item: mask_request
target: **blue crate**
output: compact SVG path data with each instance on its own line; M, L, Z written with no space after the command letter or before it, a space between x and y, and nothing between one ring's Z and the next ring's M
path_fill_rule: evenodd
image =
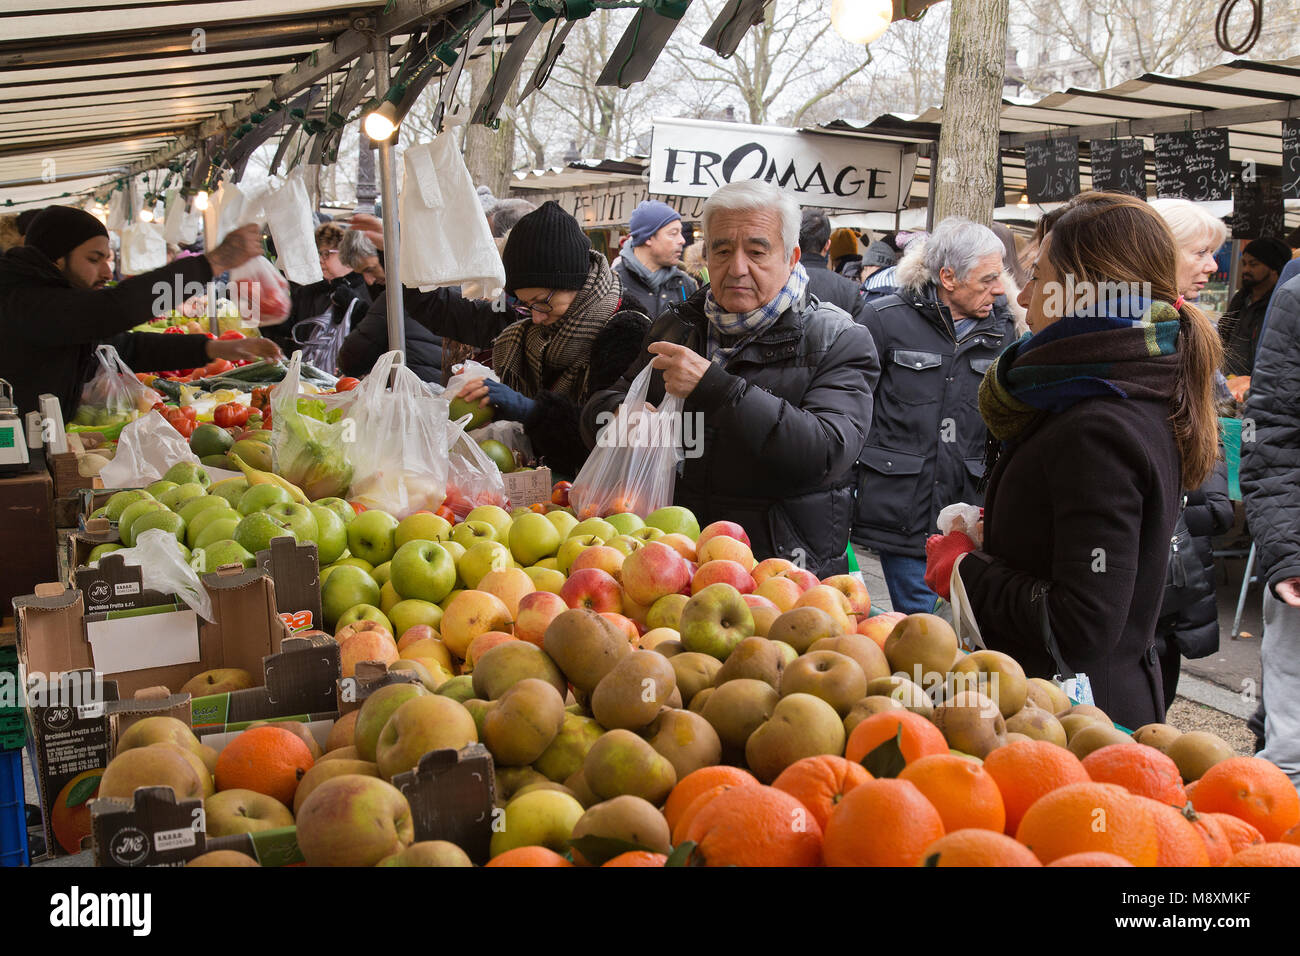
M0 709L0 752L11 751L19 751L25 746L26 736L26 723L23 711L19 709L7 709Z
M0 866L28 866L27 830L21 750L0 752Z

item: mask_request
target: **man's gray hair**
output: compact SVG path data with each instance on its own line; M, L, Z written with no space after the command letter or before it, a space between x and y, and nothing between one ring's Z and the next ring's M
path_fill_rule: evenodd
M339 244L338 248L340 260L346 267L359 271L365 268L367 259L378 257L378 250L371 239L359 229L348 229Z
M1005 251L1004 244L992 230L985 226L960 217L949 217L940 222L928 238L924 250L924 265L931 281L938 282L942 268L950 269L958 280L964 280L980 260L995 254L1001 263Z
M707 199L702 209L702 229L707 243L710 231L711 216L720 211L737 212L755 212L767 209L778 214L781 224L781 235L787 259L798 248L802 211L794 197L772 184L758 180L743 180L723 185Z

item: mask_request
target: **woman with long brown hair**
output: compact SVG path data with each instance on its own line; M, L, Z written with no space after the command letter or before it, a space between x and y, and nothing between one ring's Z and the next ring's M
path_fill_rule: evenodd
M1217 454L1217 423L1211 385L1221 358L1219 340L1207 318L1177 292L1178 248L1165 222L1142 201L1121 194L1089 193L1075 198L1045 223L1037 261L1021 296L1031 332L1006 350L988 371L980 391L980 408L991 435L982 550L960 531L932 542L929 577L959 587L987 646L1013 655L1033 677L1086 675L1093 700L1120 724L1133 728L1163 719L1165 707L1154 633L1163 595L1170 540L1184 487L1198 487L1211 470Z

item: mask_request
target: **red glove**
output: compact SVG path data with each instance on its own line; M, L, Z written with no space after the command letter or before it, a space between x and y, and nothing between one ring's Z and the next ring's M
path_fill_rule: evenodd
M953 565L961 555L976 550L975 542L966 534L960 531L953 531L946 535L933 535L928 538L925 546L927 562L924 578L927 587L946 600L950 600L950 582Z

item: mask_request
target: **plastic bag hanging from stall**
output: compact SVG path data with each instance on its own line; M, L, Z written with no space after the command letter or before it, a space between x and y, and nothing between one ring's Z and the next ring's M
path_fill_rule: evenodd
M187 440L157 411L150 412L121 429L115 457L101 469L100 476L106 488L132 488L143 487L162 478L173 465L181 462L198 463L199 459L192 451Z
M122 274L130 276L143 274L166 265L167 259L166 243L161 225L154 223L136 222L124 227L121 231L121 249L120 262Z
M163 398L157 392L143 384L111 345L99 345L95 351L99 367L96 373L83 387L78 407L69 425L77 427L92 427L100 431L114 426L118 428L146 413Z
M355 392L349 420L356 427L352 455L356 468L352 486L352 500L369 508L377 508L400 518L421 510L436 511L446 496L448 468L447 400L434 394L411 370L398 362L401 352L393 351L382 355Z
M229 278L233 299L243 319L253 325L272 325L280 323L287 319L291 310L291 295L289 281L263 256L257 256L230 271Z
M579 519L625 512L635 513L643 517L653 511L672 504L677 467L684 457L681 447L682 399L668 395L655 412L645 410L650 378L655 369L648 363L633 381L623 402L597 435L596 446L574 480L570 493L570 501Z
M346 496L354 474L350 456L355 425L343 417L341 409L327 410L322 400L299 394L302 352L294 352L284 379L271 391L272 421L271 443L276 473L301 489L310 500Z
M504 508L508 505L502 474L496 465L464 429L470 418L464 415L460 420L448 422L448 474L445 504L453 511L457 522L464 521L470 510L485 505L495 505Z
M211 600L196 571L184 560L175 535L161 529L149 529L140 534L134 546L113 552L115 556L122 558L125 564L139 566L142 572L141 587L165 594L174 594L205 620L212 621L214 616Z
M279 187L270 189L261 199L262 209L275 246L277 265L292 282L302 285L320 282L323 277L312 224L311 209L301 165L290 172Z
M475 188L452 134L443 132L430 143L411 146L403 153L404 174L399 195L402 247L400 261L400 278L403 285L425 289L479 282L487 296L495 296L505 285L504 269Z

